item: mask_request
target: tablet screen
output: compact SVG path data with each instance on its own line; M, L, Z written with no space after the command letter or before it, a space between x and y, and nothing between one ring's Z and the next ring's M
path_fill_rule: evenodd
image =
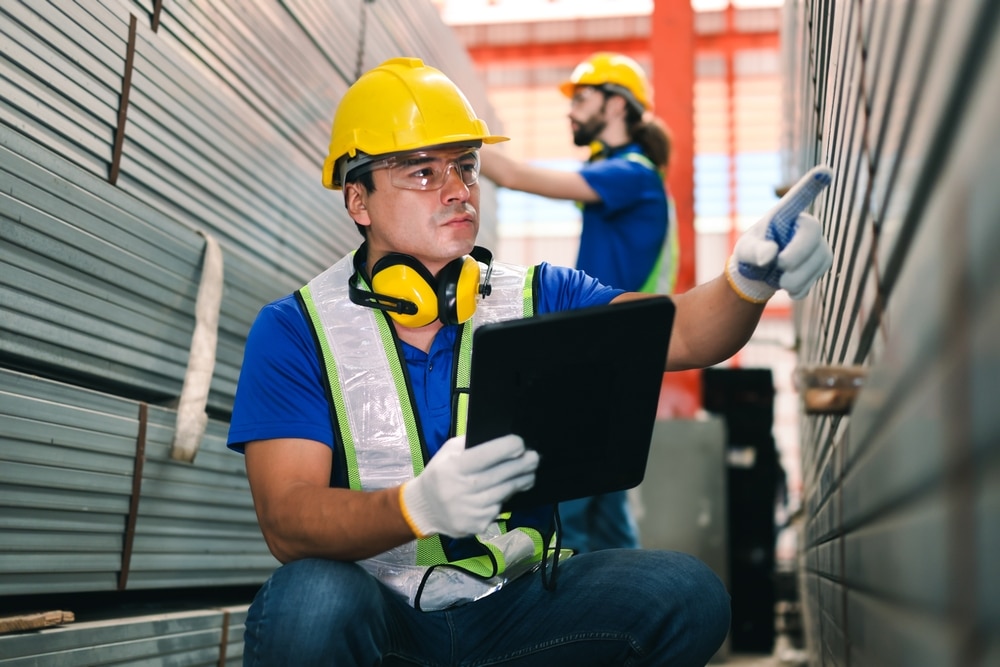
M633 487L642 482L658 403L674 310L673 302L666 296L637 300L486 325L475 332L470 382L467 447L510 433L519 434L541 457L534 487L507 500L504 510L524 509Z

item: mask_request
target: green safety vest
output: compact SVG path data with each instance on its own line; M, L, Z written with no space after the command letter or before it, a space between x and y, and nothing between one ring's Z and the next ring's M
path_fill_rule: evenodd
M671 195L667 193L668 212L667 231L666 238L652 270L640 288L639 292L673 295L679 266L679 241L677 229L677 219L675 203ZM662 179L663 175L645 155L633 152L629 152L620 155L625 159L642 165L660 174Z
M392 326L385 314L350 302L347 285L354 271L351 253L298 291L318 342L333 407L334 422L346 462L349 489L368 490L396 487L420 474L426 464L423 443ZM508 530L503 516L477 538L482 555L450 561L442 537L437 535L415 540L358 563L417 609L430 610L447 608L486 596L541 563L546 546L540 531L525 527ZM465 434L474 329L483 324L531 316L534 312L533 269L494 262L491 277L492 295L478 301L474 317L462 326L454 373L459 398L453 417L453 430L457 435Z

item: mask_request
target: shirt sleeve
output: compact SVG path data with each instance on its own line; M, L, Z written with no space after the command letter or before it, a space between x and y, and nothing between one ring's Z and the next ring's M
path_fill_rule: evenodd
M648 191L655 192L663 187L656 172L641 164L619 157L616 157L585 164L581 169L581 175L601 199L607 214L613 214L636 204L637 197ZM642 187L636 186L643 183Z
M267 305L260 311L249 331L235 397L227 444L233 450L243 452L246 443L258 440L281 438L300 438L322 442L332 448L334 444L332 422L324 377L310 328L298 303L293 295Z
M538 299L538 310L539 314L608 304L613 298L625 292L624 290L608 287L581 270L552 265L544 262L537 267L537 277L539 282Z

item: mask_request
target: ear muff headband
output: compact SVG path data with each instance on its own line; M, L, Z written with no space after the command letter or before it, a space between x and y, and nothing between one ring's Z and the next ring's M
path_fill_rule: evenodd
M403 314L416 314L417 306L412 302L384 294L379 294L362 289L358 285L367 253L367 246L363 245L355 253L353 258L354 272L348 282L349 298L353 303L366 307Z
M417 260L411 256L399 253L391 253L383 257L372 268L371 293L356 286L367 254L367 248L363 245L354 255L355 274L349 280L349 293L352 303L386 311L394 320L404 326L415 328L424 326L439 318L444 324L460 324L471 318L475 312L478 295L487 296L491 293L492 252L477 245L469 255L450 261L435 277ZM479 261L487 265L487 270L481 285Z

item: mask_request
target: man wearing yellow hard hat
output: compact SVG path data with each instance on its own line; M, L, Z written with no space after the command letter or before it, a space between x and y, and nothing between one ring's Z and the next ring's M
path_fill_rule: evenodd
M670 140L665 126L652 115L652 88L643 69L635 60L621 53L596 52L580 63L559 89L570 101L569 119L575 145L591 147L590 158L576 171L554 170L516 161L499 151L482 151L482 174L504 187L552 198L577 201L582 211L582 226L576 266L606 285L626 290L672 294L679 260L676 220L664 180L669 160ZM637 548L640 544L637 525L624 490L561 503L560 511L564 545L582 552L610 548Z
M525 267L498 262L475 242L479 226L479 148L506 138L492 135L454 84L439 71L413 58L396 58L364 74L344 95L335 115L323 184L342 191L344 204L362 234L364 243L295 292L264 307L250 329L227 444L243 454L261 530L272 553L282 563L256 595L245 622L244 665L508 664L583 665L595 664L704 665L725 638L729 623L729 598L721 582L704 564L685 554L646 550L608 550L565 558L547 581L542 561L553 562L553 508L500 514L504 499L533 485L539 456L513 434L465 449L454 382L471 358L471 330L486 323L643 297L600 284L582 272L547 264ZM675 325L666 369L691 368L723 360L741 347L755 327L767 298L780 286L802 295L829 266L829 250L814 218L796 213L797 231L784 249L755 231L723 276L676 298ZM762 273L757 279L744 276L739 262Z
M666 127L652 113L653 91L645 72L635 60L621 53L597 52L581 62L558 88L571 101L568 115L575 145L591 147L590 159L577 171L553 170L516 161L497 150L482 151L482 174L504 187L548 197L576 201L582 206L583 223L576 267L601 280L604 284L632 291L672 292L676 273L675 248L669 247L670 229L674 227L663 179L669 162L670 140Z

